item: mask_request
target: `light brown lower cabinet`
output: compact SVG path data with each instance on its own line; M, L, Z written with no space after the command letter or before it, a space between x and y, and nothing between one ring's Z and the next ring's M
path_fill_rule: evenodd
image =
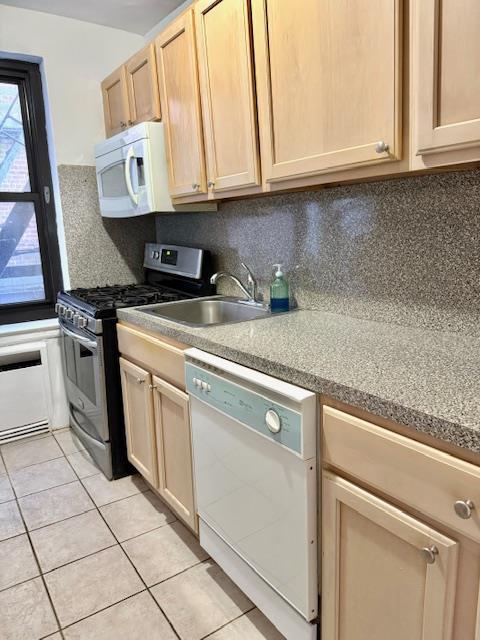
M322 640L448 640L452 639L452 632L458 560L458 543L370 493L335 475L325 472L323 476L323 578L322 601Z
M474 640L480 639L480 467L335 408L324 406L322 413L322 453L324 469L322 478L322 640Z
M128 458L132 464L157 491L174 512L196 532L198 529L194 496L190 424L189 396L168 382L122 357L120 363Z
M188 523L193 530L197 528L194 497L190 421L190 408L188 395L167 382L155 376L153 381L155 429L156 435L158 462L158 483L157 487L162 497L182 519Z
M152 377L150 373L120 357L120 364L127 442L127 450L129 460L151 485L156 487L158 483L157 454L152 397Z

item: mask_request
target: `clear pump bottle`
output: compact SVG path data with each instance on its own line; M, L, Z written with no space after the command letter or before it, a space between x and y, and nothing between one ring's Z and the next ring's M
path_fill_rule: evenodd
M275 264L275 277L270 286L270 304L272 313L283 312L288 311L290 307L289 292L289 287L282 271L282 264Z

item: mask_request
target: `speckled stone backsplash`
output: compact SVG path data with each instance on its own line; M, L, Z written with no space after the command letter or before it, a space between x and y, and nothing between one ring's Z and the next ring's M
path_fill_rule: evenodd
M320 190L221 203L218 213L160 215L156 217L157 241L209 248L215 256L216 267L242 275L241 261L247 262L258 278L261 290L266 294L273 273L272 264L282 261L298 306L375 320L480 335L480 170L467 171L337 187ZM223 291L234 292L228 285Z
M143 277L143 256L145 243L153 241L155 237L155 226L154 217L150 215L127 219L112 219L102 218L99 209L95 167L87 166L60 165L58 169L71 287L88 287L109 284L125 284L142 281Z

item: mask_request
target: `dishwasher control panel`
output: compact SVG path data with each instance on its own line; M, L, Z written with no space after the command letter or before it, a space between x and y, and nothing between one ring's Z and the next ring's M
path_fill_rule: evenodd
M302 417L300 413L271 400L267 397L221 377L215 373L187 362L186 367L186 386L189 394L198 398L216 409L253 429L264 436L284 446L298 454L302 455Z

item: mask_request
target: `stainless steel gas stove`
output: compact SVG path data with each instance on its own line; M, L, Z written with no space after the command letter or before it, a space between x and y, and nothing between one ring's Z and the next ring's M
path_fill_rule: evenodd
M117 309L211 295L215 292L210 283L212 272L209 253L199 249L171 245L147 244L145 248L145 282L141 284L121 285L77 289L59 292L56 308L63 336L63 360L71 427L102 470L109 479L122 477L132 471L127 460L119 365L119 358L116 329Z

